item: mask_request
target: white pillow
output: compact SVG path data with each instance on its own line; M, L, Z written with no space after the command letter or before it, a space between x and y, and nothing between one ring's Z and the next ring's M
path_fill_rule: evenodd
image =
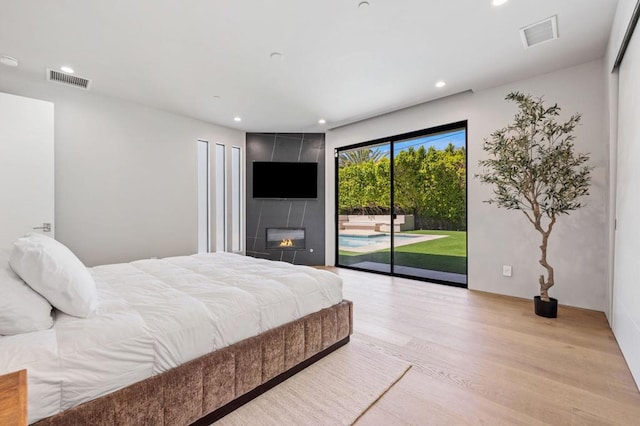
M9 266L9 250L0 250L0 335L13 335L48 329L52 327L53 321L51 313L52 308L47 300L30 288Z
M10 257L10 264L14 271L34 290L42 295L56 308L70 315L85 318L97 308L97 291L93 277L79 259L65 246L52 238L39 234L28 234L14 242L14 247Z

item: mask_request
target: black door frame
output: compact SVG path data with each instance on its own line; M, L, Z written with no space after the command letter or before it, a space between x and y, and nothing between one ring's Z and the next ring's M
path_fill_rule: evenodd
M335 234L335 266L342 268L368 272L382 275L406 278L464 288L468 288L468 191L468 121L464 120L421 130L363 142L337 148L334 151L335 170L334 174L335 186L334 230ZM454 130L463 128L465 132L465 181L466 189L465 206L467 227L465 241L467 253L465 258L467 274L467 280L466 284L401 274L394 271L395 261L393 222L394 218L393 210L395 205L393 180L394 172L394 143L400 141ZM356 149L379 144L390 143L389 155L390 159L390 221L391 225L390 240L390 272L383 272L339 264L339 167L339 152Z

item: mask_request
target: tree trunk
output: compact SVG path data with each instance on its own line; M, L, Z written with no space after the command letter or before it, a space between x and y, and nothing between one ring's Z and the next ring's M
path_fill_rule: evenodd
M548 232L542 232L542 244L540 245L541 253L541 258L539 262L547 271L547 278L546 282L544 275L539 276L540 290L540 294L541 300L548 302L550 301L548 291L554 284L554 271L552 267L547 263L547 247L549 234L551 230L550 228Z

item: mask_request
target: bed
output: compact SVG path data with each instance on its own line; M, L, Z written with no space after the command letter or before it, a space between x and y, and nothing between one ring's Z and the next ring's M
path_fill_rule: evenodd
M99 304L89 316L81 318L56 311L53 328L0 338L0 373L26 368L29 388L29 422L41 425L85 424L100 425L150 424L159 425L207 424L347 342L352 331L352 304L342 299L342 282L338 276L323 270L225 253L213 253L139 261L88 268L95 282Z

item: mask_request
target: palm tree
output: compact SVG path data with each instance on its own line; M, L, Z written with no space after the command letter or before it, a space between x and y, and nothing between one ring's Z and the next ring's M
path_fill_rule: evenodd
M382 152L378 149L362 148L339 153L339 166L342 167L347 166L353 164L358 164L368 162L376 162L386 156L386 153Z

